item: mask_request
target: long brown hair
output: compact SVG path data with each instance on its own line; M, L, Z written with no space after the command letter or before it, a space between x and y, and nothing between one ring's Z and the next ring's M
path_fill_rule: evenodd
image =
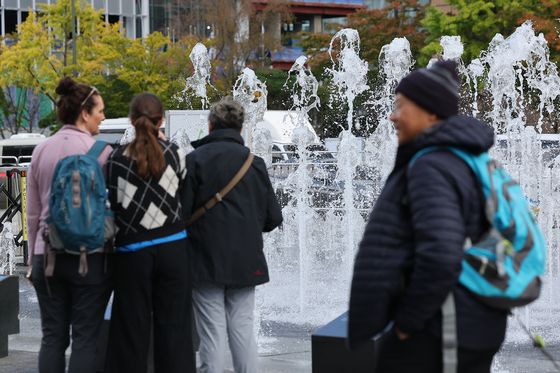
M160 177L164 170L166 165L163 151L158 141L159 130L157 125L163 117L164 113L162 101L156 95L149 93L143 93L134 97L130 105L129 116L136 133L135 138L127 147L127 154L136 161L137 167L137 174L144 179L148 179L151 177Z

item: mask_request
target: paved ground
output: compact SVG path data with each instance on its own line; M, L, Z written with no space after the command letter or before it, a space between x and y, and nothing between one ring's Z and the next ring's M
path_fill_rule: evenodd
M272 336L261 340L260 371L267 373L311 373L311 350L310 335L311 327L304 328L288 324L272 324L268 330L272 330ZM0 359L0 373L36 373L37 356L40 340L40 322L37 301L34 291L26 280L20 279L20 319L21 333L10 337L10 351L8 357ZM514 330L515 338L509 338L502 351L496 358L493 373L515 373L558 372L548 360L536 349L531 346L524 337L519 335L518 331ZM549 351L560 360L560 341L548 346ZM233 371L230 364L229 372ZM547 334L545 329L542 334Z

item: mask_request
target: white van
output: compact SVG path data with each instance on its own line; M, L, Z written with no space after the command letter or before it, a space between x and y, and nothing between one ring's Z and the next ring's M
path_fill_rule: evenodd
M35 133L25 133L23 134L16 134L7 139L0 140L0 165L5 166L13 166L21 163L25 164L30 162L32 153L36 145L47 139L44 135Z
M295 146L292 140L292 131L297 125L297 115L293 112L282 110L269 110L264 113L264 120L257 125L268 129L272 137L273 147L273 162L291 161L295 155ZM166 112L166 135L169 137L180 129L185 129L191 141L199 139L208 134L208 110L171 110ZM320 140L309 121L306 121L304 125L308 128L313 136L313 140L310 149L316 154L325 153L325 157L332 158L332 153L328 152L320 142Z
M289 162L297 157L296 147L292 140L292 131L297 125L297 116L293 111L267 110L264 115L263 121L257 125L268 129L271 133L273 145L273 162ZM168 139L180 129L185 129L191 141L200 139L208 134L208 110L170 110L165 112L165 122L161 129L165 131ZM128 118L105 119L100 126L100 133L95 137L113 144L119 144L120 140L126 129L131 125ZM313 137L313 141L308 147L318 159L331 162L335 159L329 151L322 145L310 122L306 121L304 125L308 128Z
M279 110L270 110L264 113L264 120L257 125L262 126L270 131L272 138L273 146L272 150L273 162L292 162L298 158L297 148L293 141L292 136L293 129L298 126L298 118L295 112ZM307 147L315 161L324 160L328 162L334 159L331 153L324 147L314 129L309 121L305 120L304 125L309 131L312 137L312 141Z
M131 126L129 118L126 117L122 118L106 119L101 122L99 127L100 133L94 137L98 140L102 140L112 145L119 145L122 137L127 128Z
M99 134L93 137L97 140L101 140L106 142L112 145L120 146L120 141L125 132L127 128L131 127L130 119L127 117L122 117L120 118L106 119L102 121L99 127ZM164 131L165 129L165 122L159 130Z

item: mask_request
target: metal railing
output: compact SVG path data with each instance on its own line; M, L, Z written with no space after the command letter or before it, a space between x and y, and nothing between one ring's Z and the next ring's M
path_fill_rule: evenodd
M0 166L0 204L2 208L0 218L0 232L6 222L12 223L14 242L19 250L18 255L23 256L23 262L27 265L28 243L26 216L27 174L27 166L22 166L22 163L26 163L23 158L31 159L28 157L8 157L2 156L0 159L3 165L10 164L9 166Z
M289 178L301 167L305 167L307 171L308 183L307 192L310 196L312 209L318 212L326 212L345 213L349 209L343 204L342 195L345 189L345 180L338 179L338 163L336 158L337 152L318 150L310 150L302 163L297 151L272 151L272 162L268 168L268 172L280 202L283 207L288 204L299 188L293 184L298 182ZM365 197L364 192L368 190L367 194L378 193L373 188L373 181L370 176L370 167L363 164L360 159L360 164L356 168L352 185L354 192L354 206L350 209L366 215L370 212L376 196L369 195ZM362 158L362 153L357 156Z

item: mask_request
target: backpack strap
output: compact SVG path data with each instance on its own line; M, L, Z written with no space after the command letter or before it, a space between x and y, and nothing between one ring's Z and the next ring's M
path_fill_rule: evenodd
M445 300L441 308L442 318L442 339L443 373L456 373L458 368L458 341L457 332L456 313L455 298L452 290ZM471 238L467 237L464 243L464 250L466 250L472 246Z
M461 149L455 147L447 146L431 146L423 149L414 154L414 155L410 160L408 164L408 169L410 169L418 159L427 154L432 152L439 151L446 151L450 152L455 155L459 158L463 160L467 165L473 169L477 168L474 163L473 156L469 153Z
M92 146L86 154L87 155L92 157L96 159L100 156L102 152L108 144L104 141L100 140L97 140Z
M431 146L423 149L422 149L416 153L414 155L410 160L408 163L408 170L410 170L416 161L423 156L429 153L441 150L446 150L446 148L437 146Z

